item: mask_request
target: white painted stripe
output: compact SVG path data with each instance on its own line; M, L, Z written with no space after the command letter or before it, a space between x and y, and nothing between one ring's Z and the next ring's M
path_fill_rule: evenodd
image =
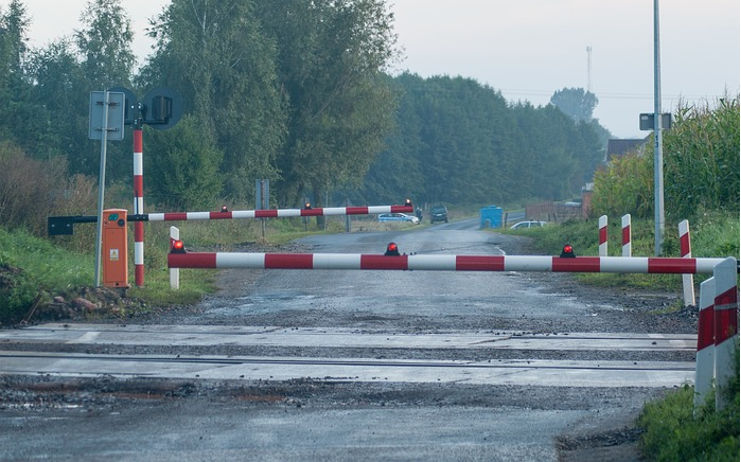
M163 213L152 213L148 214L148 221L152 222L153 221L164 221L165 214Z
M684 220L679 223L679 229L680 237L685 234L689 233L689 224L688 220Z
M346 215L347 211L348 210L344 207L336 207L332 208L323 208L323 215L327 216L328 215Z
M134 244L135 258L134 260L136 265L143 265L144 263L144 243L142 242L135 242Z
M254 218L255 216L255 211L253 210L249 210L247 211L233 211L232 213L232 217L235 218Z
M390 213L392 207L388 206L369 206L368 209L368 213L371 214Z
M265 253L234 253L216 252L216 268L264 268L265 264Z
M629 258L623 257L600 257L600 272L625 273L648 273L648 257L633 257Z
M139 214L143 213L143 197L136 197L135 196L134 201L135 214Z
M408 270L456 270L456 255L415 255L408 257Z
M504 256L504 271L552 271L552 257L548 256Z
M361 265L361 258L360 254L314 254L313 259L313 269L359 269Z
M134 153L133 156L133 172L134 176L142 176L143 174L143 164L142 159L143 157L141 153Z
M301 216L301 212L300 209L281 209L277 210L277 216L280 217L292 217Z
M707 273L712 274L715 266L723 262L726 259L720 258L695 258L696 264L696 269L695 273ZM734 257L728 257L734 261L733 265L736 265Z
M205 219L206 220L210 219L210 212L187 212L185 217L189 220L197 220L201 219L201 220Z

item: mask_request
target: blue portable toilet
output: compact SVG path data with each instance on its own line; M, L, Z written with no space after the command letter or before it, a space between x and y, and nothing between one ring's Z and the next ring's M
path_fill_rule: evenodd
M480 228L498 228L502 226L502 217L503 213L502 208L492 205L480 209Z

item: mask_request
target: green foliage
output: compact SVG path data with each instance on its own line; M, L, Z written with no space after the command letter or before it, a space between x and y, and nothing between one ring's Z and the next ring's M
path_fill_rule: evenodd
M219 175L219 167L223 155L202 131L195 116L187 115L176 126L168 130L160 131L149 129L145 130L149 155L145 156L147 176L155 181L148 182L148 195L158 203L172 207L176 210L186 210L189 206L198 210L215 208L221 192L222 180Z
M256 178L273 178L277 176L275 160L284 138L286 118L285 101L277 75L277 44L263 33L254 2L229 0L216 2L209 1L173 0L155 22L150 34L157 39L156 52L138 78L140 86L146 88L161 86L173 88L183 97L186 112L196 118L198 128L204 137L214 141L214 152L220 152L219 167L223 189L220 194L235 201L246 202L254 196L254 182Z
M326 190L340 186L359 183L382 146L385 137L392 125L394 104L387 80L382 73L394 55L395 38L391 26L392 17L382 0L341 1L325 0L316 1L291 0L278 2L259 2L258 13L267 34L278 46L277 66L281 88L289 104L286 141L276 162L282 176L277 186L282 192L282 203L297 204L304 194L316 205L324 205Z
M677 221L695 218L708 211L719 210L738 214L739 194L739 97L721 100L716 108L702 107L681 107L676 111L672 128L663 134L665 206L667 220ZM612 159L606 168L595 173L592 203L594 217L604 214L615 215L630 213L635 217L649 217L653 215L653 143L649 141L642 152L630 154Z
M642 453L648 460L663 461L739 461L739 373L737 356L734 362L736 366L735 375L728 387L721 391L729 403L722 411L715 411L714 393L708 397L707 401L697 409L693 410L694 387L688 386L672 392L665 399L647 404L639 417L638 424L644 431L641 440Z

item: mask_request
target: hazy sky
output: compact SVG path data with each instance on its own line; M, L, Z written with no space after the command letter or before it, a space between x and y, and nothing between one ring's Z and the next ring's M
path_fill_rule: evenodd
M554 91L566 87L590 87L600 100L594 115L617 137L639 137L648 134L637 129L640 112L653 112L653 0L397 0L389 2L396 16L395 26L405 59L394 67L396 72L408 70L424 77L441 74L471 77L500 91L509 100L527 100L536 105L546 105ZM662 100L664 112L672 111L680 97L687 101L706 100L713 102L727 91L733 97L739 92L740 49L739 0L662 0L660 6ZM29 35L31 46L42 46L79 28L79 18L88 0L23 0L32 21ZM158 13L169 0L123 0L135 32L134 50L141 60L149 53L151 42L144 35L147 19ZM591 74L588 70L587 45L591 47ZM3 11L7 8L8 0L0 0Z

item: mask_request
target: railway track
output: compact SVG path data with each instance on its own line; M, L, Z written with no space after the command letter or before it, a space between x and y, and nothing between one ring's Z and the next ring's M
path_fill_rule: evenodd
M561 351L566 359L572 352L593 350L667 352L692 352L697 339L690 335L604 333L539 335L501 332L456 332L440 334L392 334L380 332L361 332L352 329L288 328L252 326L170 326L70 324L47 324L25 329L0 331L0 375L106 376L202 380L254 380L277 381L303 379L333 382L340 381L428 383L450 383L595 387L664 387L690 383L694 376L694 361L539 359L490 358L485 360L429 359L436 350L477 351L479 355L504 350ZM256 345L294 348L334 348L373 353L377 357L321 357L194 354L188 348L195 346L215 350L226 347L248 347ZM179 354L128 354L124 346L155 349L167 345ZM409 350L411 358L379 357L378 351ZM89 351L63 352L61 346L83 348ZM424 352L425 359L414 358L414 351Z

